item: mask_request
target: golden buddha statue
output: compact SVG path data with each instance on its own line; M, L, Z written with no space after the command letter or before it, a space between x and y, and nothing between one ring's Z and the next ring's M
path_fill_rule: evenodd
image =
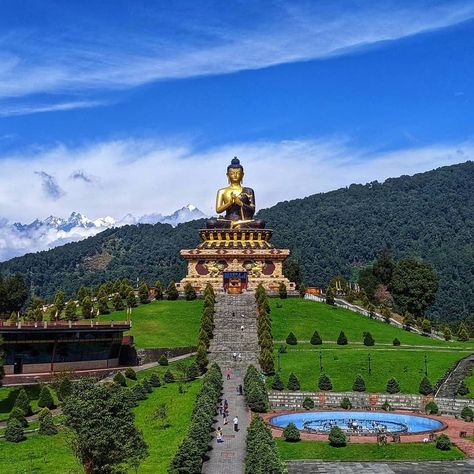
M208 220L207 225L207 229L218 228L234 229L243 228L265 228L265 221L254 219L255 209L255 195L253 189L242 186L244 171L242 166L238 158L234 157L227 169L228 186L218 190L216 200L216 211L219 215L224 212L226 216Z

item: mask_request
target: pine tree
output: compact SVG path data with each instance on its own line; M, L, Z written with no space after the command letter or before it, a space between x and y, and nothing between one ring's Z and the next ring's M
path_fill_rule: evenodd
M175 380L175 378L172 372L168 369L165 373L163 379L165 383L173 383Z
M125 376L121 373L123 372L118 372L114 375L113 380L114 382L119 385L125 387L127 386L127 382Z
M161 281L157 280L155 283L155 300L162 300L163 298L163 287Z
M469 335L464 324L462 323L461 323L459 328L458 335L458 341L465 342L469 340Z
M278 288L279 294L280 299L286 299L287 297L287 290L286 286L282 281L279 285L279 290Z
M105 296L98 299L98 310L100 315L105 315L110 313L110 310L108 306L108 298L109 297Z
M420 383L419 392L420 394L424 395L428 395L432 393L433 391L433 387L431 383L427 377L425 376L424 376Z
M287 383L288 390L295 391L300 390L300 383L297 377L294 373L291 373L289 377L288 384Z
M465 396L469 394L469 389L465 381L466 380L462 380L459 385L457 389L457 394L461 396Z
M270 374L274 373L274 362L273 358L272 353L268 348L262 348L259 358L259 363L264 374Z
M20 422L14 418L7 422L7 426L4 433L5 439L6 441L13 442L17 443L25 439L24 433L24 429Z
M347 337L345 335L343 331L341 331L338 337L337 342L338 345L347 345L348 343Z
M200 371L198 365L195 363L191 363L193 364L189 365L186 371L186 379L190 381L194 380L200 376Z
M326 292L326 303L329 305L334 305L335 303L334 293L331 287L329 287Z
M168 301L169 300L177 300L179 295L174 281L170 281L169 283L166 292Z
M68 397L72 391L72 383L70 379L68 378L63 378L60 383L58 393L58 397L63 403Z
M26 428L28 425L28 421L27 421L25 416L23 410L17 407L13 407L13 408L10 413L8 419L9 420L14 418L19 421L22 426Z
M273 390L277 390L279 391L284 390L284 385L279 373L277 372L275 376L274 377L272 384L272 388Z
M55 425L54 424L53 418L51 413L49 410L41 417L40 421L39 430L39 434L44 435L54 435L58 433L58 431Z
M82 317L85 319L91 318L92 314L92 311L93 307L91 297L87 296L82 300L81 307L82 313Z
M125 377L131 380L137 380L136 372L130 367L128 367L125 371L124 376L125 374Z
M320 345L322 344L322 340L318 332L319 331L314 331L314 332L311 338L310 343L313 345Z
M60 289L55 293L54 303L53 303L56 309L57 313L57 319L59 319L62 312L65 306L64 300L65 296L64 292Z
M445 326L443 330L443 334L444 338L446 341L450 341L452 338L452 333L450 328L448 327L450 326Z
M393 377L388 380L386 388L386 391L391 394L399 393L400 391L400 387L399 382Z
M144 389L147 393L151 393L153 390L153 388L150 382L147 378L143 378L141 382L142 385Z
M162 353L158 361L159 365L164 366L168 366L169 364L168 359L165 353Z
M333 426L330 431L328 438L329 440L329 444L334 447L341 447L346 446L347 442L347 439L345 433L337 426Z
M374 346L375 342L370 332L365 332L364 335L363 344L366 346Z
M77 308L76 304L73 300L69 300L66 304L64 312L65 313L65 317L67 320L74 321L78 319L77 314Z
M393 345L396 346L400 346L400 342L398 338L395 338L393 341Z
M366 391L366 387L365 382L362 376L359 373L356 378L353 385L352 390L355 391L360 392L364 392Z
M185 299L188 301L191 301L196 299L197 297L196 292L193 287L190 283L187 283L184 288Z
M124 306L122 298L120 294L118 292L114 294L112 302L115 311L119 311L124 309Z
M300 441L300 432L296 426L293 422L291 422L283 429L283 434L285 441L290 442L295 442Z
M318 385L319 390L324 391L331 391L333 388L332 383L328 376L324 375L326 374L321 374L319 378Z
M138 294L139 300L141 304L145 304L149 303L149 289L147 285L143 282L144 283L141 283L138 290Z
M293 332L290 332L287 337L286 339L286 343L289 345L297 345L297 339Z
M159 387L161 386L161 382L159 376L156 372L153 372L150 377L150 384L154 387Z
M127 306L130 308L133 308L137 306L137 299L135 295L135 291L132 289L130 289L126 297Z
M201 343L197 347L196 363L200 369L201 373L204 373L209 362L207 352L207 348L205 344Z
M14 407L21 409L25 416L30 416L32 413L32 411L29 398L24 388L21 388L19 392L15 401Z
M47 385L44 385L41 390L40 393L38 402L38 406L42 408L47 407L45 408L52 409L55 407L54 399L52 393L50 389Z

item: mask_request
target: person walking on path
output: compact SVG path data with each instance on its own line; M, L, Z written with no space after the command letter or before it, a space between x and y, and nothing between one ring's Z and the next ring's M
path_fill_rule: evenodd
M242 323L241 328L241 329L242 334L244 330L244 326Z
M236 432L240 431L238 429L238 425L239 421L238 416L235 416L233 420L234 427L234 431Z
M231 379L231 375L232 373L231 368L227 368L226 373L227 380L230 380Z
M242 384L239 384L238 389L239 395L243 395L243 389Z
M218 444L223 442L222 437L222 431L220 427L221 426L219 426L216 431L216 441Z

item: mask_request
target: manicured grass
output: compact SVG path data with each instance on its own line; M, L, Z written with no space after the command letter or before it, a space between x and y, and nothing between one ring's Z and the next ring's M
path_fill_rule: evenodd
M428 375L433 385L449 368L454 362L469 353L435 350L373 350L364 346L356 347L339 346L335 348L325 348L321 346L323 372L330 377L335 391L350 391L356 375L361 374L365 380L367 391L382 393L386 391L386 384L388 379L393 376L399 381L402 393L418 393L419 385L424 373L424 356L427 356ZM287 346L288 352L280 355L281 375L286 386L291 371L296 374L300 382L302 390L316 391L320 372L319 362L320 350L306 351L299 351L292 346ZM371 357L371 375L368 374L368 358L369 352ZM268 376L268 383L270 387L273 378Z
M394 338L398 338L403 345L453 346L473 349L474 342L442 341L411 333L379 321L372 320L357 313L325 304L298 298L291 298L284 300L277 298L270 298L273 339L278 340L285 340L291 330L296 335L297 339L309 341L314 331L318 331L323 341L336 341L341 329L350 342L362 342L364 332L370 332L377 343L386 343L391 344ZM282 304L283 308L276 308L277 304Z
M467 396L465 397L470 398L474 398L474 373L470 373L472 374L465 379L466 384L469 389L469 392Z
M175 347L190 346L196 345L199 330L203 300L186 301L182 300L172 301L163 300L140 305L132 310L132 329L128 334L133 335L136 347L141 348ZM107 315L98 317L99 321L111 320L124 321L127 317L125 311L117 311Z
M134 408L135 417L135 423L143 432L145 439L149 446L149 456L139 468L138 473L165 473L169 464L185 434L190 421L196 394L200 386L201 380L196 380L192 382L183 384L184 393L179 393L179 384L175 383L163 385L155 389L148 396L147 400L141 401L138 407ZM65 438L64 432L60 432L57 436L42 436L35 434L28 436L25 441L18 443L10 443L0 439L0 472L15 474L26 473L62 474L83 473L82 467L78 464ZM186 365L193 363L193 358L186 358L179 362L172 363L168 366L153 368L137 373L138 380L149 377L152 372L157 372L162 380L164 374L169 368L177 378L179 372L177 368L178 363ZM161 403L166 403L168 408L168 427L162 430L158 421L153 421L153 415ZM34 428L38 426L38 422L30 422L29 428ZM129 387L136 382L127 380ZM6 391L11 389L1 388L0 392Z
M294 443L290 443L280 439L276 439L277 445L280 455L283 460L317 459L333 461L406 461L431 460L445 460L462 459L466 456L455 446L448 451L442 451L438 449L431 443L412 443L388 444L385 446L379 446L376 444L353 444L349 443L346 447L338 448L331 447L328 442L322 441L301 441Z

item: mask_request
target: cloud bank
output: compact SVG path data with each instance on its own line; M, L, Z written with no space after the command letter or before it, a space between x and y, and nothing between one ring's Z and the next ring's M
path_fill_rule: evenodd
M168 141L132 139L91 144L80 148L69 148L62 145L46 150L19 155L0 156L0 217L12 221L28 222L36 218L43 219L50 215L65 216L76 210L94 219L108 215L121 216L126 214L141 215L157 212L167 214L191 202L208 215L213 214L215 194L218 188L226 186L226 168L233 156L237 154L245 168L245 184L255 189L258 208L268 207L278 202L344 187L353 183L364 183L428 170L441 166L474 159L474 143L442 144L384 152L353 147L347 139L322 138L311 140L264 141L229 144L204 151L197 150L192 143L180 143L172 144Z

